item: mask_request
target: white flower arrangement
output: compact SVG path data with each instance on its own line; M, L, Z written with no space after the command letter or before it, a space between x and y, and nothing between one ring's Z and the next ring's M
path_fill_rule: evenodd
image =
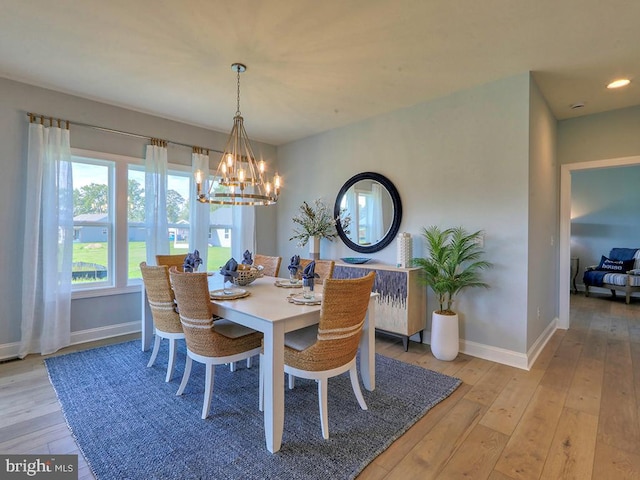
M325 238L331 241L338 236L335 223L339 220L343 231L349 235L349 227L351 220L350 215L344 215L346 210L342 209L337 217L334 218L330 210L329 206L320 199L316 199L311 207L305 200L299 207L300 213L292 218L293 221L296 225L293 230L294 235L289 240L298 239L297 247L304 247L308 242L310 237L314 236L321 238Z

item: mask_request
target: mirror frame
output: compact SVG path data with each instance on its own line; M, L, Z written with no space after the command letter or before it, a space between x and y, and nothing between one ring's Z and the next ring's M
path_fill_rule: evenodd
M340 204L343 197L351 187L361 180L372 180L377 182L385 187L391 198L393 205L393 217L391 225L384 237L377 243L373 245L363 246L352 241L345 233L339 220L339 218L336 223L336 229L339 236L347 247L359 253L372 253L377 252L388 246L395 237L399 229L402 217L402 205L398 191L392 182L386 177L378 173L372 172L364 172L355 175L345 182L337 195L334 207L334 218L338 218L340 213Z

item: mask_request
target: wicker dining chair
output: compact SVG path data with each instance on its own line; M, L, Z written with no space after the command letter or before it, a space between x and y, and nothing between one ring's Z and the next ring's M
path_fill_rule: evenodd
M253 265L256 266L261 265L264 267L262 271L263 275L267 276L276 277L278 276L282 259L282 257L276 256L269 256L258 254L254 254Z
M139 264L144 285L153 320L155 331L155 339L151 357L146 367L151 367L155 362L162 339L169 339L169 357L165 382L170 382L176 358L176 345L178 340L185 338L178 314L175 309L174 294L169 281L168 266L148 266L145 261Z
M359 383L356 365L356 357L376 272L371 272L366 276L354 279L327 279L324 284L319 324L285 334L284 371L290 376L316 380L318 384L319 407L323 439L329 439L327 401L328 379L348 371L353 390L361 409L368 410L362 394ZM264 409L264 373L261 368L259 389L260 393L259 401L260 411ZM290 388L294 385L290 381Z
M206 368L205 391L201 418L207 419L213 394L214 366L247 359L260 353L261 348L262 334L251 329L225 319L218 318L214 321L206 273L181 273L173 266L169 271L177 302L179 314L185 336L187 348L187 358L183 377L176 395L182 395L190 377L193 360L204 364Z
M169 268L173 266L177 267L178 271L183 271L183 267L185 259L187 254L173 254L171 255L156 255L156 263L158 266L165 265Z
M333 273L335 266L335 262L332 260L315 260L315 267L314 272L320 276L314 280L316 284L321 284L327 279L333 277ZM303 270L312 260L310 259L300 259L300 265Z

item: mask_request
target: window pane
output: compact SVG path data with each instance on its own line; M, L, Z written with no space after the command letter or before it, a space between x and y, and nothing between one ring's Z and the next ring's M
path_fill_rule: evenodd
M128 223L143 223L145 218L144 211L145 207L144 198L145 200L144 192L145 174L141 167L132 167L130 166L128 170Z
M139 263L146 261L146 230L144 226L133 226L130 224L128 228L128 279L142 279Z
M73 157L74 218L74 235L72 277L72 283L77 286L94 285L98 282L107 284L111 279L109 264L109 254L112 235L112 225L110 217L110 200L112 196L109 179L111 166L107 164L100 164L82 163L91 160Z
M127 262L128 274L128 279L141 279L141 274L139 266L141 262L146 261L146 230L144 226L145 214L145 197L144 192L145 174L142 167L134 166L129 166L128 171L128 207L127 211L128 229L128 258Z
M208 247L207 271L216 271L228 261L231 257L232 207L228 206L211 205L210 210L210 225L208 239L209 249Z
M167 181L167 220L169 225L174 224L180 224L187 225L187 230L189 223L189 188L191 175L186 174L169 173Z

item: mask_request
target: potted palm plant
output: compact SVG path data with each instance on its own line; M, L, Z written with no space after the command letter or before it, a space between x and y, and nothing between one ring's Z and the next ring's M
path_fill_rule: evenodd
M413 258L413 265L421 268L421 281L432 289L437 296L439 308L432 313L431 350L435 357L441 360L454 360L459 350L459 334L458 315L452 308L456 295L462 290L468 287L479 287L486 288L490 286L481 280L481 271L490 268L493 264L480 259L484 253L479 244L484 233L480 231L470 233L460 226L442 230L436 226L431 226L422 230L429 256L425 258Z

